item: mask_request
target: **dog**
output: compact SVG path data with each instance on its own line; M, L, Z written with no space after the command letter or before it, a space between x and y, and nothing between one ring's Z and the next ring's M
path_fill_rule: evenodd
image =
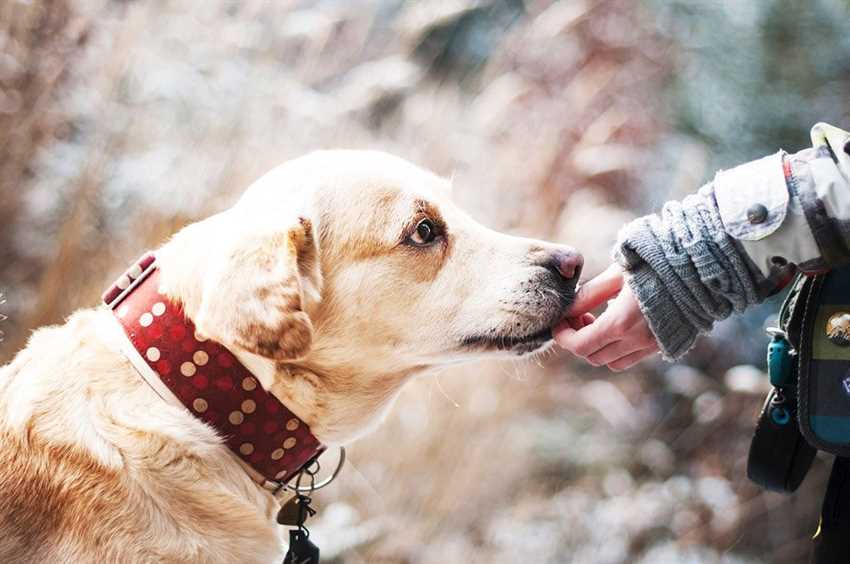
M269 396L296 415L293 425L302 422L321 445L345 445L376 427L406 382L437 367L484 358L525 356L544 350L574 297L582 263L581 255L569 247L502 234L482 226L452 203L450 182L397 157L370 151L320 151L285 163L253 183L233 207L182 229L155 252L159 290L204 337L231 353ZM285 547L275 517L280 502L232 454L221 434L186 407L165 401L127 354L128 338L110 307L78 310L63 325L41 328L0 375L0 562L150 562L269 563L281 560Z

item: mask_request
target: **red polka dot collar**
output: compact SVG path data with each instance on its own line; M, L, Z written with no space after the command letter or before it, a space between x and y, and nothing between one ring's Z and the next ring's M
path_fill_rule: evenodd
M170 301L162 294L154 255L149 253L140 258L104 293L103 300L113 311L133 346L125 351L129 359L147 382L167 401L178 401L196 417L215 429L233 453L247 465L252 476L267 489L277 490L320 455L326 449L310 431L308 426L270 393L266 392L257 379L222 345L197 334L193 323L185 316L181 305Z

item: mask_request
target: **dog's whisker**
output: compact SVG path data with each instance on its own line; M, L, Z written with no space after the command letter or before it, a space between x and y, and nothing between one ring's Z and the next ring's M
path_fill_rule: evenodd
M514 375L513 378L515 381L522 382L527 382L527 364L521 361L517 360L513 360Z
M447 394L445 390L442 386L439 377L439 375L435 375L434 380L436 385L438 389L445 398L456 408L460 408L461 406Z

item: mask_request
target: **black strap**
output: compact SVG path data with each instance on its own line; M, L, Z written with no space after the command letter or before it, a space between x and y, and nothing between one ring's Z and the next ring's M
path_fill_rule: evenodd
M836 456L833 466L823 504L819 529L815 537L811 560L811 564L847 564L850 553L850 459Z
M812 277L798 274L780 309L779 320L780 327L784 330L790 343L795 350L800 351L802 324L806 302L808 301L811 290L812 282Z

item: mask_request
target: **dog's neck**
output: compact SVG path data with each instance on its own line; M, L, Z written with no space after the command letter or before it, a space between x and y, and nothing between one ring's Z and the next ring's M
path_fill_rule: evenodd
M331 361L324 358L321 350L309 353L306 358L291 362L280 362L251 353L236 347L229 347L242 364L252 372L264 387L309 425L311 430L323 444L333 446L345 444L368 433L378 425L406 382L412 377L423 372L423 368L415 367L398 368L390 371L378 370L366 358L359 365L356 359L347 358L344 370L334 366ZM188 236L198 236L185 231L204 229L211 246L215 244L215 225L218 215L206 220L189 226L156 252L163 282L171 298L181 303L188 318L194 320L201 305L203 290L201 283L209 266L205 256L192 252Z
M276 363L249 353L237 353L238 358L255 374L265 388L296 413L308 424L315 435L326 445L344 445L372 431L381 421L403 386L418 370L409 370L381 374L348 366L345 371L335 370L307 361L299 363Z

